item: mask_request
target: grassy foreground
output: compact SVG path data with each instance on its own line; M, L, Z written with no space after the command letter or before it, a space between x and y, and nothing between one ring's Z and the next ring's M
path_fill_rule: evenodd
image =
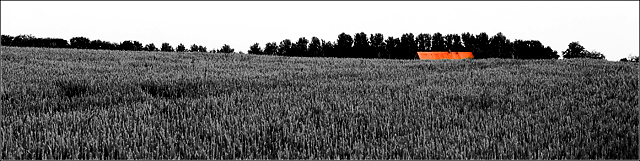
M0 159L470 159L638 159L638 83L639 65L634 63L587 60L449 60L435 61L273 57L232 54L138 52L1 47L1 72Z

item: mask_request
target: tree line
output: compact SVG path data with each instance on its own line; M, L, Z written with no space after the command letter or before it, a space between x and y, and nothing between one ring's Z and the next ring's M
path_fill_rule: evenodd
M128 40L118 43L103 41L98 39L94 40L84 37L72 37L69 41L59 38L38 38L31 35L20 35L16 36L2 35L1 42L3 46L33 47L63 48L92 49L114 50L137 51L153 51L176 52L201 52L224 53L233 53L234 49L225 44L218 50L207 50L207 47L200 45L192 44L189 49L181 43L177 46L175 48L168 43L163 43L157 48L154 43L145 44L144 45L138 41Z
M421 33L416 36L412 33L406 33L399 37L390 36L385 38L383 34L379 33L367 35L363 32L357 33L352 36L343 32L338 35L337 41L327 41L314 36L310 40L302 36L295 42L287 38L279 42L267 42L263 48L258 42L249 47L248 54L305 57L369 58L392 59L417 59L417 51L444 51L473 52L475 59L494 58L527 59L559 59L558 52L536 40L523 40L517 39L513 42L500 32L493 36L489 36L484 31L476 35L466 32L461 34L444 34L437 32L433 34ZM91 40L85 37L73 37L69 41L58 38L39 38L29 35L20 35L16 36L2 35L2 46L37 47L92 49L135 51L191 52L235 53L235 50L226 44L218 49L208 50L205 46L193 44L188 48L181 43L175 48L166 42L157 48L154 43L144 44L137 41L129 40L117 43L99 40ZM564 59L579 58L605 59L604 55L594 50L588 51L577 42L572 42L562 54ZM637 57L622 58L621 61L637 61Z
M337 41L326 41L313 36L310 41L306 37L301 37L295 42L289 39L282 40L278 43L274 42L267 42L263 48L257 43L250 46L248 54L313 57L366 58L403 59L417 59L417 51L456 51L473 52L475 58L501 58L524 59L558 59L559 55L556 51L536 40L518 40L512 41L508 39L500 32L491 37L484 32L476 35L470 33L454 34L442 34L438 32L433 34L425 33L421 33L416 36L412 33L406 33L399 37L390 36L385 38L383 34L379 33L367 35L363 32L354 34L354 36L344 33L339 34Z

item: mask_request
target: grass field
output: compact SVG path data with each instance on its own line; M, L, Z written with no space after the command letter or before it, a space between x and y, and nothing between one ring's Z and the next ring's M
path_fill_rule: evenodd
M0 123L1 159L502 159L638 159L638 105L639 63L612 62L597 60L504 60L500 59L423 61L417 60L381 60L260 56L231 54L141 52L1 47L1 108Z

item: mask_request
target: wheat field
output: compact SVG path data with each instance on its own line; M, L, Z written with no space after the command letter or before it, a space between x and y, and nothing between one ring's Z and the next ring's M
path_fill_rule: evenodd
M0 136L0 159L638 159L638 83L639 63L582 59L568 60L523 60L501 59L425 61L335 58L308 58L202 53L151 52L1 47Z

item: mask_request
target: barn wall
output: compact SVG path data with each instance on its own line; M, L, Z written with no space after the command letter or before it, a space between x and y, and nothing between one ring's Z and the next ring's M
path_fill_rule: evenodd
M471 59L474 57L473 56L472 52L449 52L445 51L443 52L417 52L420 59L423 60L430 60L449 59Z

